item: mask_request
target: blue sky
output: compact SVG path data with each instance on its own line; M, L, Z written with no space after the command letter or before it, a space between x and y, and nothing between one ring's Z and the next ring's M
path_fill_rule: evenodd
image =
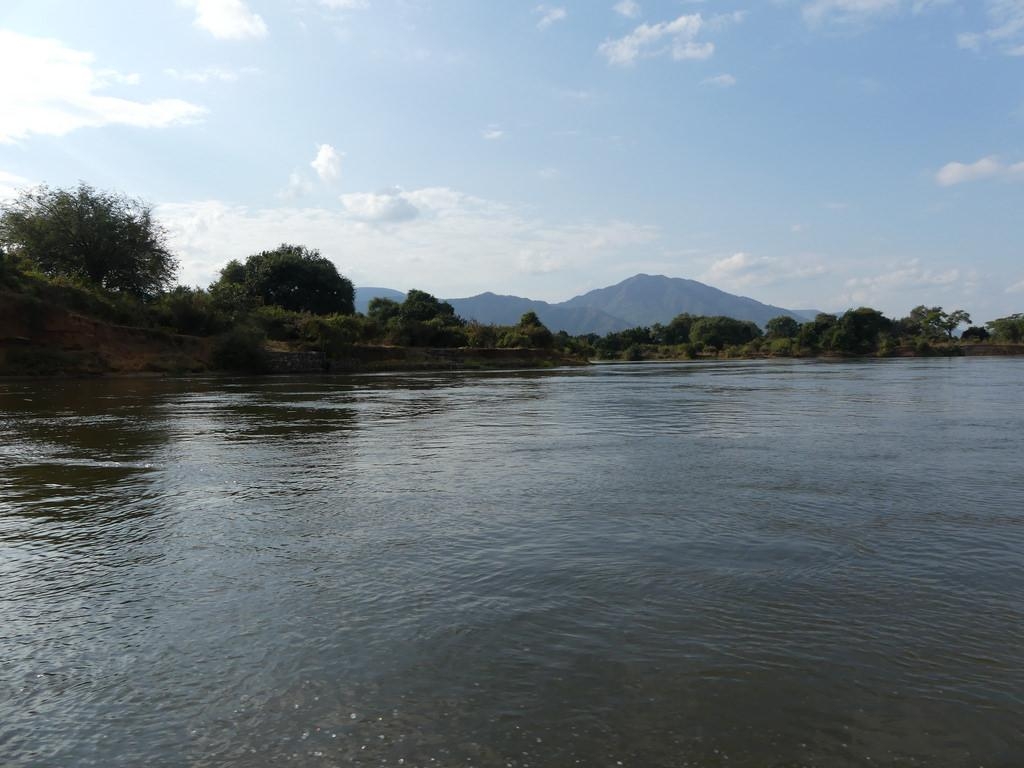
M420 288L450 299L489 290L557 301L643 272L688 277L781 306L831 310L868 304L898 317L920 302L969 310L978 322L1024 309L1024 0L570 0L546 2L438 0L4 0L0 13L0 197L28 185L72 186L81 180L153 203L182 262L181 282L206 286L226 261L287 241L318 248L358 285Z

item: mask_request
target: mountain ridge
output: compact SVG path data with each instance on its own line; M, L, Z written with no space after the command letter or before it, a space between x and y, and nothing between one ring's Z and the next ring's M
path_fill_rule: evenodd
M525 312L533 311L552 332L563 330L572 335L591 333L603 334L656 323L666 324L679 314L722 315L754 322L763 327L770 319L784 314L801 322L813 318L814 310L792 310L763 303L749 297L731 294L695 280L640 273L613 285L592 290L557 303L510 295L502 295L489 291L469 297L447 299L459 316L485 324L514 325ZM374 297L373 290L390 299L401 292L380 288L357 288L357 308Z

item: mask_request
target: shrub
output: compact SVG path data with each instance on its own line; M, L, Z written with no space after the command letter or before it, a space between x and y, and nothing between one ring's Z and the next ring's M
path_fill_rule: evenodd
M250 326L236 326L220 336L215 340L212 352L212 361L215 368L223 370L257 373L265 371L269 367L264 343L266 338L260 329Z

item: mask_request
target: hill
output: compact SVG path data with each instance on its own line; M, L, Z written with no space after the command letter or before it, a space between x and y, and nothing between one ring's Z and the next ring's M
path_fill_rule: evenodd
M772 318L786 314L801 322L807 319L799 313L779 307L762 303L750 298L732 294L694 280L639 274L613 286L594 290L564 302L560 306L576 308L581 307L596 308L625 321L629 327L646 326L655 323L666 323L680 313L710 316L726 316L741 320L749 320L763 326Z

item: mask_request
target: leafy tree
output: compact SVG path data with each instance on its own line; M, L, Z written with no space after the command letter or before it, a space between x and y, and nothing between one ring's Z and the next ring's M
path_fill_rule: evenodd
M967 312L959 309L948 313L944 311L942 307L928 307L920 305L910 311L909 316L899 321L899 328L904 335L919 336L928 339L938 339L944 335L951 340L956 329L960 324L969 324L972 320Z
M250 255L243 266L245 294L267 305L277 306L288 310L316 314L352 314L354 310L354 289L351 281L339 274L334 264L317 250L298 245L283 244L276 249ZM230 262L222 271L220 284L237 285L239 274L238 262Z
M683 313L673 318L663 330L661 336L664 343L672 345L685 344L690 341L690 335L692 324L698 318L688 313Z
M405 299L401 305L399 316L402 321L416 321L425 322L435 318L446 320L456 321L455 311L451 304L439 300L429 293L412 288L407 294Z
M467 336L464 329L465 321L456 315L451 304L439 300L429 293L415 289L410 289L399 307L397 315L389 323L390 329L389 338L396 343L413 346L432 346L451 347L466 346ZM387 312L393 311L392 306L381 303L376 306Z
M692 324L690 331L691 342L697 343L720 350L727 346L735 346L745 344L761 336L762 332L755 323L722 316L700 317Z
M994 339L1001 342L1020 343L1024 338L1024 314L1017 313L1006 317L990 321L986 324Z
M992 334L984 327L972 326L966 329L961 335L961 340L967 341L970 340L981 342L988 340Z
M53 189L43 186L24 191L0 213L0 246L27 261L45 275L83 281L113 291L148 299L172 286L178 264L168 247L166 230L153 218L151 205L118 193L101 191L83 183L74 189Z
M784 339L795 338L799 332L800 328L800 324L793 318L787 315L783 315L771 319L767 322L765 327L768 337L774 339Z
M941 313L938 322L939 327L946 332L948 338L952 339L956 328L963 324L971 324L970 314L963 310L955 310L949 313Z
M815 351L820 349L838 321L836 315L825 313L818 313L813 321L809 321L801 324L797 337L798 344L802 349Z
M369 302L367 316L383 328L387 326L389 322L397 318L401 311L401 304L391 299L384 297L375 297Z
M518 324L502 335L498 342L499 347L551 348L554 344L554 337L548 328L544 326L535 312L529 311L522 315Z
M881 335L891 330L893 323L880 312L871 308L862 307L844 313L823 340L823 346L834 351L856 354L864 354L872 352L877 349Z

